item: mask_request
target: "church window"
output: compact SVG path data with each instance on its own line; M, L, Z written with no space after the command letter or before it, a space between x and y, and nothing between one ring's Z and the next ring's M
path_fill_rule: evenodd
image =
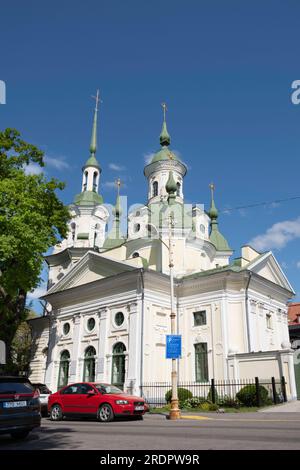
M121 312L117 312L115 316L115 323L117 326L121 326L124 322L124 314Z
M205 234L205 232L206 230L204 225L202 224L200 224L200 232L204 234Z
M267 314L266 317L266 324L268 329L272 329L272 316L271 314Z
M88 172L89 171L85 171L84 176L84 177L83 191L86 191L87 189Z
M140 211L137 211L136 214L137 217L141 216L140 215Z
M156 180L153 184L153 197L157 196L158 194L158 183Z
M97 192L97 174L98 176L97 172L94 172L93 177L93 191L96 192Z
M69 372L70 353L66 350L64 350L61 354L60 359L59 369L58 388L59 389L67 385L68 384Z
M125 380L125 356L126 348L124 344L120 342L119 342L114 345L113 349L112 362L112 381L111 379L112 384L120 388L121 389L123 389L124 384Z
M89 318L87 322L87 327L89 331L92 331L95 327L95 319L93 318Z
M136 258L140 256L138 252L134 252L132 256L134 258Z
M193 313L194 319L194 326L202 326L207 324L206 315L206 311L204 310L202 311L198 311Z
M72 239L74 242L76 229L76 224L74 223L75 222L71 223L71 231Z
M64 335L68 335L68 334L70 331L70 324L68 323L64 323L63 327L63 331Z
M181 186L180 182L177 182L177 186L176 184L177 188L177 196L179 196L180 198L181 194Z
M134 231L135 233L139 232L140 228L140 224L138 223L136 224L134 224Z
M95 361L96 351L94 347L93 346L89 346L85 351L84 360L84 366L83 381L88 382L94 382L95 378Z
M208 362L207 343L198 343L194 345L195 351L195 376L196 382L207 382L209 381L208 370Z

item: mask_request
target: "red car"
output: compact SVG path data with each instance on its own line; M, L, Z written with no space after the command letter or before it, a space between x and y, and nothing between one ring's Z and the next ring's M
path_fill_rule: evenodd
M149 409L143 398L129 395L113 385L102 383L96 383L84 382L69 385L55 393L51 394L48 401L48 410L50 415L50 419L54 421L59 421L65 416L78 416L95 417L102 422L108 422L113 420L117 416L142 416Z

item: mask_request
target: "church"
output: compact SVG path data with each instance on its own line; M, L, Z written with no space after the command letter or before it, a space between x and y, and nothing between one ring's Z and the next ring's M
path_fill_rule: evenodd
M248 245L242 247L240 257L232 259L233 252L219 225L219 215L215 201L215 187L211 184L211 204L207 210L201 205L184 204L184 183L187 167L171 149L171 139L167 129L165 104L159 149L143 169L148 187L147 201L144 205L134 206L127 211L125 198L120 195L120 181L117 182L117 196L113 208L104 202L101 193L101 166L96 156L97 139L98 95L97 95L89 157L82 168L82 187L70 207L69 236L53 249L52 254L44 256L49 268L48 291L42 298L46 303L45 315L29 321L32 328L33 344L30 378L33 382L43 382L53 391L75 381L100 381L113 384L140 396L143 383L169 382L171 377L171 361L166 358L166 335L171 333L170 270L170 252L172 251L174 279L173 286L177 331L182 337L182 354L178 362L179 382L207 383L213 378L217 380L286 377L288 399L296 398L293 357L289 339L287 303L294 295L293 289L272 252L260 253Z

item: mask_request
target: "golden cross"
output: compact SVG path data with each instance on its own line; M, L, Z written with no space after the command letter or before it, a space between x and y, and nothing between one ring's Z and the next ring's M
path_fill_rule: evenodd
M93 100L94 98L96 102L96 106L95 110L98 111L98 104L99 102L102 103L102 99L101 101L99 94L99 90L98 88L96 95L97 96L92 96Z
M115 182L117 188L117 192L119 196L119 194L121 185L122 185L122 182L119 177Z
M163 109L164 121L166 120L166 116L167 106L165 102L164 101L161 105Z

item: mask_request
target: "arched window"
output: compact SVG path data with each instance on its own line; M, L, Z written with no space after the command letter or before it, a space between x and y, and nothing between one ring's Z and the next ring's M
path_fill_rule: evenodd
M88 173L88 171L85 171L84 174L84 178L83 191L86 191L87 189Z
M113 349L112 362L112 384L122 389L123 389L124 384L125 380L125 356L126 348L124 344L120 342L119 342L114 345Z
M156 181L154 182L152 188L153 186L153 197L157 196L158 194L158 182Z
M75 239L76 225L73 221L73 223L71 223L71 232L73 242Z
M94 347L93 346L89 346L85 351L84 360L84 364L83 381L86 382L94 382L95 378L95 361L96 351Z
M207 343L196 343L198 344L194 344L195 354L195 376L196 382L208 382L209 380L208 369L208 358Z
M69 352L65 349L61 354L60 359L59 370L58 385L58 389L62 388L68 384L69 370L70 356Z
M96 192L97 192L97 176L98 176L97 172L94 172L93 177L93 191Z
M181 194L181 186L180 182L177 182L177 196L179 196L180 198Z

